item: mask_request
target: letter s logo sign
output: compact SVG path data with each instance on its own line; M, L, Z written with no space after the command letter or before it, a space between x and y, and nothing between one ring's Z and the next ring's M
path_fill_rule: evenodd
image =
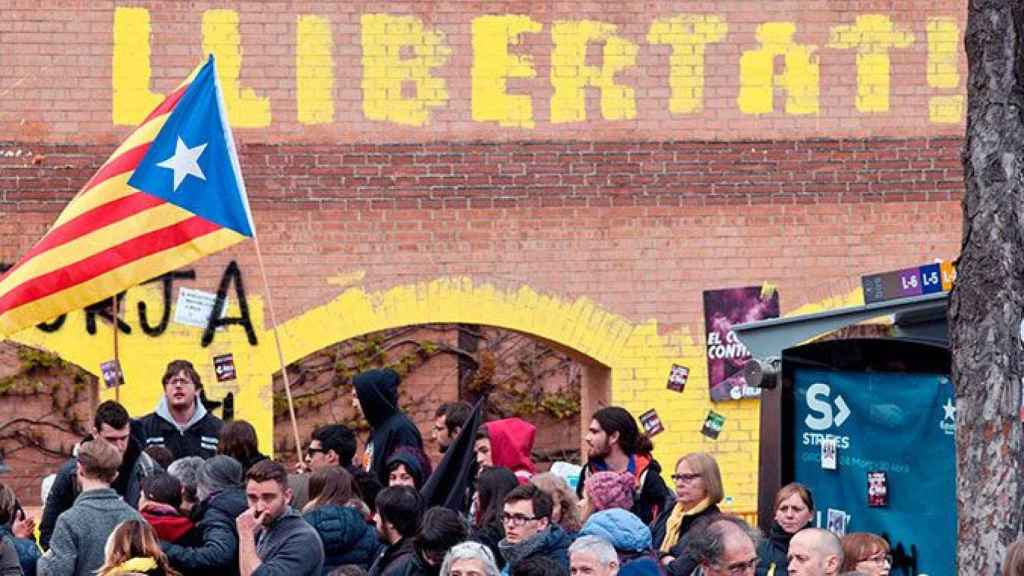
M806 401L808 409L811 413L806 416L805 421L806 426L812 430L817 431L822 431L831 427L833 423L833 415L832 406L829 400L831 390L829 386L823 383L815 383L808 388L806 394ZM817 412L818 416L812 414Z

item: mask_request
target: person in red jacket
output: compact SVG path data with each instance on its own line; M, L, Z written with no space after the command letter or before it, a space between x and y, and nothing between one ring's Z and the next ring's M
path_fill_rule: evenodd
M165 541L175 543L185 537L194 527L191 520L179 512L181 502L182 484L177 478L164 472L146 477L143 481L139 507L140 514L153 528L159 538Z
M536 431L535 426L519 418L507 418L486 423L480 426L477 435L475 449L479 470L489 467L504 467L512 470L520 484L526 484L536 471L531 455Z

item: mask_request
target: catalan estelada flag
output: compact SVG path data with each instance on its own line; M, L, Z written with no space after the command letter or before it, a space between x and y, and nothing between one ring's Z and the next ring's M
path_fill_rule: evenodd
M73 310L84 307L253 236L254 228L232 135L225 112L212 56L172 93L130 135L65 208L47 234L0 279L0 335L8 335Z

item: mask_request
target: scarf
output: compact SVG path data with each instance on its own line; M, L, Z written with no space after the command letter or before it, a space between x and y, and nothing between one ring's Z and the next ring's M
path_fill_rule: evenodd
M684 511L681 503L676 503L666 523L665 535L659 551L667 554L678 542L680 535L680 529L683 521L686 516L694 516L706 510L711 504L709 499L705 498L688 511Z
M146 573L157 568L157 563L152 557L134 557L113 568L108 574L114 575L118 574L141 573Z
M524 541L516 544L511 544L507 540L503 540L498 543L499 551L506 560L509 567L515 566L519 561L532 555L545 546L553 528L549 527L543 531Z

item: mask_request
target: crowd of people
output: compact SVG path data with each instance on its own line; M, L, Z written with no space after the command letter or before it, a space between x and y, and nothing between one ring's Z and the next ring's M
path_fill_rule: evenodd
M45 497L39 526L24 513L13 491L0 483L0 576L234 575L509 576L638 576L889 575L892 560L886 540L874 534L854 533L841 538L813 526L814 501L807 487L791 483L777 492L773 527L764 537L742 519L722 512L723 484L717 461L707 453L685 454L676 461L671 491L634 416L621 407L605 407L593 413L585 439L587 454L574 491L566 478L550 472L538 474L531 456L536 428L518 417L482 422L478 409L464 402L445 403L436 412L431 434L444 456L434 471L418 428L398 407L399 376L392 370L371 370L353 378L353 402L369 422L370 434L361 452L355 432L343 424L326 424L313 430L301 464L291 470L259 453L256 430L245 421L222 422L203 407L201 378L189 362L173 361L162 378L164 394L154 412L134 421L116 401L102 402L95 411L92 434L76 445L74 454L44 485Z

